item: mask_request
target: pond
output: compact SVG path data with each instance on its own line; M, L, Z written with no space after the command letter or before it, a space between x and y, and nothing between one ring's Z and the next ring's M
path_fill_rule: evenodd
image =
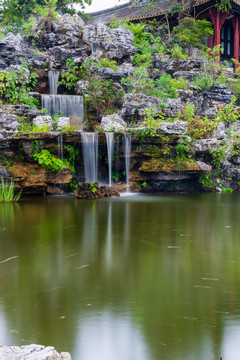
M239 360L240 302L240 223L239 218L240 194L198 194L194 195L124 196L119 198L94 201L77 201L67 197L29 198L17 204L0 205L0 343L8 345L20 345L32 343L55 346L58 351L69 351L74 360L204 360L218 360L222 354L224 360Z

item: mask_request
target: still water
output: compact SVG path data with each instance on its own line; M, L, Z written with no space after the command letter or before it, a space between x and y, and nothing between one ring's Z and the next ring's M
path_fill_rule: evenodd
M137 196L94 201L77 201L67 197L54 197L43 199L28 199L16 204L0 205L0 343L19 345L33 343L55 346L58 351L70 351L74 360L219 360L221 353L224 360L240 360L239 338L240 324L240 194L200 194L194 195Z

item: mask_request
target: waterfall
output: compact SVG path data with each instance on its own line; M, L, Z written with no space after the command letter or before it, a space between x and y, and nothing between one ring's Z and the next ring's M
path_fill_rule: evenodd
M130 192L129 180L130 166L131 147L131 135L124 134L124 141L125 159L125 166L126 176L127 192Z
M85 175L85 182L95 182L99 179L97 179L98 175L98 133L81 133L82 146L83 152L84 169Z
M60 72L58 71L54 71L50 70L48 73L48 78L49 84L50 94L55 95L57 94L57 86L59 78Z
M58 158L62 160L63 160L63 139L62 132L58 137Z
M105 133L107 142L107 146L108 160L109 178L109 185L111 188L112 184L112 161L113 147L114 133L112 132L107 132L109 133Z
M64 117L71 117L71 120L78 124L78 125L82 123L83 119L83 97L81 96L63 95L42 95L41 99L42 101L42 108L48 109L47 110L47 114L50 115L60 115Z

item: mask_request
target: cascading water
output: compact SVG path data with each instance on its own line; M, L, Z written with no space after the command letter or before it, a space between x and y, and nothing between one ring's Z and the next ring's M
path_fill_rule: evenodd
M63 160L63 137L61 132L60 135L58 137L58 158L62 160Z
M42 108L46 109L48 115L59 115L63 117L70 117L71 123L76 127L82 124L83 120L83 96L67 95L57 95L57 85L59 77L60 71L50 71L48 73L50 95L41 95L41 102Z
M105 133L107 142L107 146L108 160L109 178L109 185L111 188L112 184L112 163L113 147L114 133L112 132L107 132L109 133Z
M70 116L72 119L76 119L78 123L81 123L83 119L83 100L82 96L62 95L42 95L41 99L42 101L42 108L48 109L47 110L47 114L50 115L55 115L57 114L66 117Z
M125 164L126 178L127 192L130 192L129 176L130 170L130 165L131 147L131 135L124 134L124 141L125 159Z
M83 152L84 167L85 177L85 182L89 183L90 182L97 182L98 180L98 133L81 133L82 146Z
M49 88L51 96L52 95L56 95L57 93L57 88L60 72L61 71L54 71L50 70L48 73Z

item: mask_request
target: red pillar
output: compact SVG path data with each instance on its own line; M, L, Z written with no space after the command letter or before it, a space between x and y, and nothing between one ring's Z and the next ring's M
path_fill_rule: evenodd
M221 28L225 21L225 20L229 13L229 9L228 11L224 13L220 13L220 12L214 9L210 9L209 12L211 20L214 26L214 46L219 45L220 45L220 34ZM219 59L218 63L220 63L220 52L219 55Z
M235 66L235 68L236 70L239 66L239 29L239 17L237 16L233 18L232 21L234 29L234 58L235 58L237 62Z

